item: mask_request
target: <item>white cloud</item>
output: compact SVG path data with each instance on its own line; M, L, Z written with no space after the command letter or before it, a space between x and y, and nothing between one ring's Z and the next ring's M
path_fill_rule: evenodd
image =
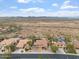
M38 3L36 2L41 3L42 3L46 1L47 0L17 0L18 3L27 3L31 2Z
M17 7L16 6L12 6L9 8L13 9L17 9Z
M48 0L37 0L37 2L42 3Z
M61 17L79 17L79 11L59 11L53 14L56 16Z
M20 9L20 13L21 12L28 15L29 16L52 16L65 17L75 17L79 16L79 11L64 11L66 10L61 11L51 12L47 10L46 10L43 8L35 7L37 8L32 8L24 9Z
M79 8L76 6L63 6L65 7L61 7L61 9L65 9L74 8Z
M17 0L19 4L20 3L28 3L32 0Z
M43 8L36 7L34 8L23 9L19 9L19 11L28 15L29 16L48 16L52 13L50 12L49 12Z
M44 12L46 11L42 8L35 7L37 8L32 8L24 9L20 9L20 11L32 13L33 12L37 13Z
M79 11L73 11L63 10L54 12L47 10L43 8L35 7L36 8L31 8L23 9L19 9L11 11L10 12L9 14L7 11L7 14L4 10L3 13L1 10L0 12L0 16L51 16L55 17L53 16L62 17L79 17Z
M0 16L27 16L25 17L30 16L47 16L60 17L79 17L79 11L64 11L52 12L43 12L42 14L38 12L39 13L31 12L33 13L25 12L25 14L23 10L23 12L20 11L16 12L18 11L11 13L6 14L8 13L0 13Z
M32 2L36 3L39 2L37 3L42 3L48 0L32 0Z
M79 8L78 6L70 5L70 2L72 2L68 0L64 2L60 9L70 9L75 8Z
M58 4L57 3L53 3L52 6L58 7Z

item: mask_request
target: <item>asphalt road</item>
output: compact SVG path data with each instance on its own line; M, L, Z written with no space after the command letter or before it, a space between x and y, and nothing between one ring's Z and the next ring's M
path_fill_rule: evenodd
M12 59L79 59L79 55L73 55L61 54L13 54L8 56ZM7 55L3 56L5 55L0 54L0 59L3 59L7 57Z

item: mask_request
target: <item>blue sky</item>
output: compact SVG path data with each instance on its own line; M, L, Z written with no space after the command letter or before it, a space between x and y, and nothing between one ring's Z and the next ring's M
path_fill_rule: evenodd
M0 0L0 16L51 16L66 17L78 17L79 15L79 0Z

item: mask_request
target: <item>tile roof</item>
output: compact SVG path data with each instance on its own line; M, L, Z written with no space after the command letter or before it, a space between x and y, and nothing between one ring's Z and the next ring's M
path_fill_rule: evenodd
M26 45L29 40L25 39L26 40L19 40L19 43L15 46L18 48L23 48L25 45L25 43Z
M10 39L7 39L3 40L1 43L0 41L0 45L9 45L15 42L15 40Z
M35 40L37 41L33 44L36 46L45 47L47 47L48 43L48 41L44 38L40 39L42 40Z

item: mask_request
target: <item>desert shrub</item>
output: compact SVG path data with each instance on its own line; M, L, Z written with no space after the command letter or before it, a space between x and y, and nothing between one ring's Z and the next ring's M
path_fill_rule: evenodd
M7 32L11 33L12 32L16 32L22 29L20 26L14 25L10 25L8 29L7 28Z

